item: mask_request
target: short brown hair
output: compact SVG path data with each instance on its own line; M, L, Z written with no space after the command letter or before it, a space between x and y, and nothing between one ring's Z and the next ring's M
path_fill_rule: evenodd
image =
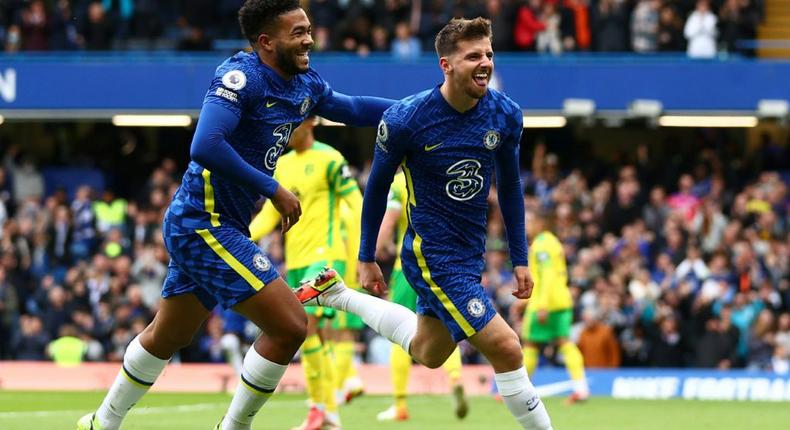
M457 49L457 42L464 40L475 40L483 38L492 38L491 21L482 17L478 17L473 19L455 18L450 21L437 35L435 41L435 47L438 57L444 57L450 55Z

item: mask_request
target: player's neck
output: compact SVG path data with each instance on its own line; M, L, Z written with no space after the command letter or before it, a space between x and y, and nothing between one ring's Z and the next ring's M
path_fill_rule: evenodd
M279 67L277 66L276 62L272 59L268 59L262 52L258 51L257 54L261 62L263 63L275 72L279 76L285 81L289 81L295 76L285 72Z
M440 93L448 104L455 110L461 113L464 113L475 107L479 100L469 96L462 91L453 91L449 82L445 81L440 88Z
M298 153L302 153L312 148L313 147L314 139L305 139L302 141L298 141L300 142L293 141L291 145L293 150L297 152Z

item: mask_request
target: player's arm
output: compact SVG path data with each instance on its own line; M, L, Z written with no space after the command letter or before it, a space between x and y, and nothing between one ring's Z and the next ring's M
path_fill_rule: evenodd
M357 257L359 252L360 236L361 227L360 222L363 200L361 192L353 179L350 180L354 183L353 187L344 192L340 193L341 205L341 221L345 227L346 235L347 264L346 271L346 280L348 284L353 286L358 285L357 278Z
M252 241L256 242L273 231L281 221L281 216L275 208L271 200L267 200L264 204L261 210L252 221L249 227Z
M387 258L394 254L392 249L396 241L394 237L397 225L401 215L402 205L395 194L395 190L391 188L388 198L387 206L377 238L376 254L379 259L383 258Z
M388 193L395 173L406 153L405 149L408 137L404 127L400 124L403 120L388 111L381 120L378 128L373 162L364 195L362 213L362 225L359 256L359 281L362 287L375 294L380 295L386 293L386 284L380 269L375 261L375 252L379 230L386 210Z
M517 130L513 131L502 144L495 154L495 161L498 198L506 230L511 259L514 269L514 274L517 281L517 289L513 294L518 298L529 298L532 290L532 282L528 267L527 245L524 220L525 219L524 204L519 166L519 146L521 134L522 120L520 115L517 119Z
M350 96L333 91L327 82L323 82L324 90L320 100L315 109L317 114L330 120L347 124L353 126L374 126L380 121L385 110L394 104L395 100L377 97L367 96Z

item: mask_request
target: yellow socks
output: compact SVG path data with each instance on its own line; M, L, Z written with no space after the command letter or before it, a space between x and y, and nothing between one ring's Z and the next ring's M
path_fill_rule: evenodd
M537 366L539 357L539 351L537 348L530 346L524 346L523 349L524 363L526 370L529 375L532 375Z
M317 406L325 404L323 384L324 384L323 365L323 348L319 336L315 334L307 337L302 346L301 360L304 371L308 397L313 404Z
M451 385L455 385L459 383L460 379L462 363L460 350L457 346L456 348L448 358L442 367L448 374Z
M338 390L342 390L347 379L356 376L356 370L353 365L354 351L354 341L340 341L338 342L334 342L334 353L336 369L336 384L335 388Z
M396 402L396 407L401 408L406 408L406 397L408 393L408 388L409 376L412 364L412 357L399 346L393 344L391 350L390 358L391 364L391 372L393 388L393 392Z
M572 380L576 382L585 381L584 359L581 353L577 346L572 342L566 342L560 346L558 350L564 357L566 368Z
M332 356L331 347L324 345L322 348L322 373L323 401L326 406L326 410L328 414L337 414L338 410L337 400L335 396L336 378L337 374L335 370L336 365Z

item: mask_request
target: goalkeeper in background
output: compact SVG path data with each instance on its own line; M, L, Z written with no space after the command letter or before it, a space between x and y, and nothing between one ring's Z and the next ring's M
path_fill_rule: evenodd
M381 225L377 242L377 255L387 260L394 255L395 261L390 281L390 300L416 312L417 294L409 284L402 271L400 255L404 234L408 225L408 217L406 209L408 202L408 194L404 172L399 172L394 178L389 192L386 211ZM412 357L398 345L393 343L390 355L391 374L395 404L377 415L378 421L401 421L409 419L407 402L409 375L412 365ZM455 415L461 420L468 414L468 405L461 379L462 360L459 348L457 346L442 367L447 372L452 389Z
M565 366L574 384L573 392L569 398L568 403L586 400L590 394L585 375L583 357L577 346L569 339L573 318L573 302L568 286L565 254L561 242L550 230L550 214L531 212L527 214L526 230L530 241L528 260L534 286L531 299L517 301L512 308L512 315L523 314L523 326L522 335L524 360L528 375L532 375L538 364L540 350L544 345L554 343L558 351L564 358Z
M292 134L289 144L291 151L280 158L274 178L300 200L302 207L302 218L284 236L285 259L287 270L286 281L293 288L298 288L302 282L317 275L325 265L331 267L347 279L349 285L356 285L356 256L358 252L362 196L343 156L336 149L315 140L313 132L317 118L312 117L305 120ZM308 321L308 333L301 349L301 359L311 406L308 416L298 430L311 430L340 428L336 394L339 385L356 375L353 365L354 341L350 330L360 330L364 325L358 316L322 307L307 307ZM268 200L250 225L251 239L255 241L272 232L280 222L280 215ZM330 317L335 338L340 340L331 349L327 337Z

